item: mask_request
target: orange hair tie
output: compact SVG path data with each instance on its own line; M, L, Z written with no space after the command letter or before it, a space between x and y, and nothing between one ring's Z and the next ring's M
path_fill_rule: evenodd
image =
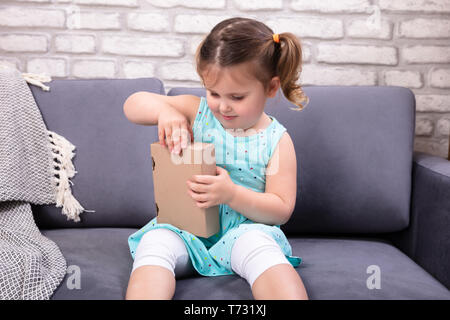
M279 38L279 34L273 34L273 40L277 43L281 42L280 41Z

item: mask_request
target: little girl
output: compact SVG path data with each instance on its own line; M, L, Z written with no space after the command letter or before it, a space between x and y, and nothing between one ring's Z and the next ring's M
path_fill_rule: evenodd
M205 276L239 275L249 283L255 299L308 299L303 283L295 269L303 260L292 255L292 249L279 226L287 222L293 212L296 199L297 162L293 143L285 127L274 118L264 113L266 99L275 97L280 86L287 99L302 109L302 102L308 99L296 81L301 70L302 50L298 39L291 33L276 34L263 23L247 18L231 18L217 24L198 47L196 54L197 71L208 96L199 98L192 95L166 96L143 92L134 93L124 104L124 111L129 120L139 124L158 125L160 143L167 146L171 152L178 153L193 140L214 143L217 172L215 176L197 175L186 182L186 189L197 206L204 208L219 206L220 218L220 232L208 238L198 237L168 224L157 224L157 217L129 237L129 246L134 262L125 299L171 299L175 291L175 279L198 273Z

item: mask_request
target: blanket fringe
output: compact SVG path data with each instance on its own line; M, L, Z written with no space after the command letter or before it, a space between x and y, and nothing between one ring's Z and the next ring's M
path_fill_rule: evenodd
M51 144L51 148L53 153L54 165L54 174L60 177L55 177L56 187L56 207L60 207L63 206L62 212L67 216L67 220L71 219L76 222L80 221L79 214L84 211L89 212L95 212L95 210L85 210L75 198L73 197L69 183L73 185L73 182L68 179L72 178L77 172L75 170L71 159L76 155L73 151L76 147L63 137L52 131L48 130L49 139Z
M62 212L67 216L67 220L71 219L76 222L80 221L79 215L84 211L89 212L95 212L95 210L85 210L75 198L72 194L71 189L69 184L74 184L70 180L77 172L74 167L71 159L76 155L73 151L76 147L63 137L47 129L54 163L54 168L53 173L59 177L54 176L56 192L55 196L56 200L56 207L63 207ZM45 91L50 91L50 87L43 84L43 82L49 82L52 80L50 76L44 73L39 74L33 73L21 73L21 75L27 83L40 87ZM0 69L9 68L9 67L3 64L0 64Z
M22 73L22 77L26 80L25 81L29 83L40 87L45 91L49 91L50 87L43 84L43 82L50 82L52 78L44 73L39 74L29 73Z

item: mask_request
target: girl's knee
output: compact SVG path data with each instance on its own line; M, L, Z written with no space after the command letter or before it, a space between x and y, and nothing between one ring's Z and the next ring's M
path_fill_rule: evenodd
M290 264L279 246L273 238L262 231L257 230L253 230L245 233L237 239L232 249L231 256L231 264L233 271L246 279L248 283L252 286L255 280L266 270L278 264Z
M170 247L171 249L175 249L180 250L185 249L185 245L183 240L174 232L168 229L158 228L159 229L154 229L147 232L143 235L140 242L138 248L141 244L145 245L149 244L156 245L162 245L166 247Z
M136 250L132 272L139 267L145 265L154 265L164 267L170 270L175 277L175 269L178 261L186 261L189 257L184 241L173 231L161 228L159 229L154 229L149 231L143 235Z

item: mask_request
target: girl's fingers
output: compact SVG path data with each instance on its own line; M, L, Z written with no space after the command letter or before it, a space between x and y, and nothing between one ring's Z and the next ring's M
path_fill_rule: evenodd
M190 181L187 181L187 185L189 189L197 193L203 193L208 192L208 189L206 184L203 184Z
M169 127L167 127L165 131L166 131L166 133L167 145L170 151L173 149L172 133L172 129L169 125Z
M214 182L214 180L215 176L209 175L194 175L190 180L196 183L201 184L210 184Z
M158 131L158 137L161 145L164 146L165 146L165 139L164 128L160 128Z
M197 193L189 189L188 190L188 194L195 200L200 202L204 202L208 201L208 195L204 193Z
M194 139L192 129L186 124L173 124L172 126L168 126L164 128L159 129L158 134L160 142L163 146L167 145L169 151L174 153L179 154L181 150L187 147Z
M190 141L191 142L195 141L194 140L194 136L192 128L189 126Z
M182 127L181 142L181 148L183 149L187 147L190 138L189 136L190 134L186 124L185 123Z
M200 208L205 208L205 209L210 207L210 205L208 201L203 202L199 201L197 201L196 205Z
M174 150L176 154L178 154L181 148L180 146L181 134L181 130L179 126L178 125L174 125L172 129L173 129L173 134L172 132L173 138L173 150Z

